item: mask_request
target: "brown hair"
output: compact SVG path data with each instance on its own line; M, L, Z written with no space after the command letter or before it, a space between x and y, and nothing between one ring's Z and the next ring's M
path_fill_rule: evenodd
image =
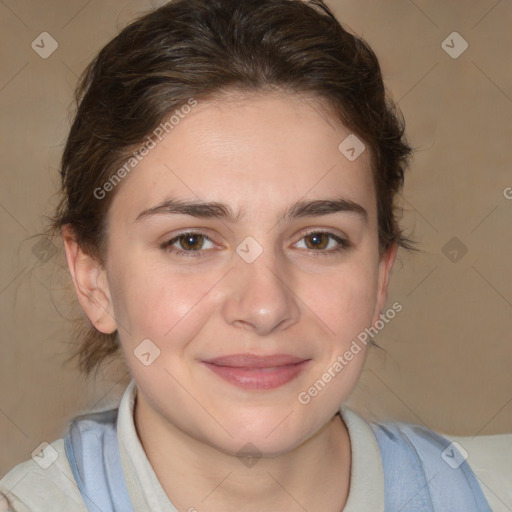
M399 110L386 94L377 57L366 42L345 30L322 0L303 1L299 0L175 0L137 19L125 28L100 51L81 76L76 91L77 110L61 160L62 199L51 221L51 231L56 234L65 223L71 225L82 249L103 264L105 260L105 220L117 183L106 194L104 186L130 157L147 144L147 137L167 117L194 99L201 100L225 92L261 92L276 89L295 94L308 94L325 102L333 119L339 120L369 147L372 159L372 170L377 193L379 247L382 253L396 243L409 250L416 250L398 226L400 210L395 199L403 184L411 149L404 137L405 124ZM81 332L73 357L78 356L80 370L88 374L106 358L120 351L116 333L108 335L98 331L89 323Z

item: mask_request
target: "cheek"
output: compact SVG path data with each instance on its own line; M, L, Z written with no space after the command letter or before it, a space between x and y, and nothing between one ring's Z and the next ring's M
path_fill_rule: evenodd
M328 415L333 414L348 397L356 384L363 368L370 340L364 331L370 326L376 301L377 281L377 270L362 261L345 265L336 273L306 282L302 292L308 307L305 311L311 310L315 322L322 327L325 334L319 349L317 366L310 379L297 396L297 401L311 417L317 418L315 421L318 426Z
M298 296L325 327L330 335L342 343L349 341L371 323L377 296L377 270L360 262L340 267L337 272L320 276L309 276L305 279Z
M128 326L130 344L135 344L148 337L159 345L171 339L176 342L190 340L201 326L201 319L208 319L208 312L212 307L207 295L217 280L201 272L172 272L168 268L159 268L151 266L130 265L123 274L114 278L114 292L112 296L116 318L120 324Z

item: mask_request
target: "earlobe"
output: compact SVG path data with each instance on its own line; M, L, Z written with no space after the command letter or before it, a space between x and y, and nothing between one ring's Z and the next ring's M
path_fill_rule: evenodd
M105 270L96 259L84 252L78 243L72 226L66 225L61 228L61 233L65 249L67 263L72 278L79 303L93 325L101 332L108 334L114 332L117 328L113 312L110 290Z

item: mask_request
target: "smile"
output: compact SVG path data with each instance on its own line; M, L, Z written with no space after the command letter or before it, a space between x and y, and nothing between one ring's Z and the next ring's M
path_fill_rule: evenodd
M273 389L282 386L297 377L306 367L309 364L310 360L282 354L267 356L258 356L251 354L233 354L235 355L221 357L206 361L200 361L218 376L236 386L244 389L257 390L264 390Z

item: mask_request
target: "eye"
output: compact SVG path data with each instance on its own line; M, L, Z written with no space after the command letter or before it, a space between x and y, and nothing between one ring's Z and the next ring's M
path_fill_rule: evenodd
M161 248L167 252L177 256L192 257L203 257L205 250L213 248L214 244L206 234L198 232L185 232L161 244ZM300 241L305 240L306 249L309 254L315 257L320 256L331 256L339 253L351 247L351 243L347 240L340 237L330 232L318 230L314 230L304 234ZM211 247L204 247L205 242L209 242ZM181 249L176 247L178 245ZM295 246L299 243L298 241Z
M187 232L179 235L170 240L163 243L160 247L163 249L178 256L195 257L200 257L204 256L203 252L205 240L209 241L212 246L214 245L208 236L202 233L194 232ZM174 247L175 244L179 244L183 250L178 249Z
M340 237L330 232L315 230L307 233L302 237L300 241L305 240L306 249L307 249L309 253L315 257L320 256L325 256L334 255L343 251L351 247L351 243L347 240Z

